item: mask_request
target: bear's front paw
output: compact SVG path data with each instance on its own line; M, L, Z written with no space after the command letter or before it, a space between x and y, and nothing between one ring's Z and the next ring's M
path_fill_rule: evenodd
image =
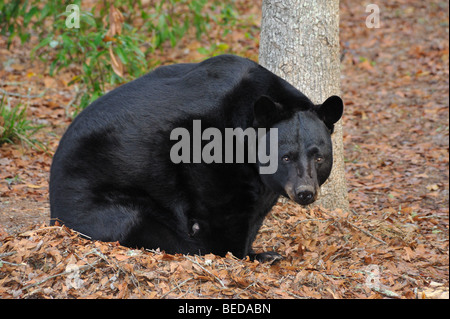
M252 259L255 259L263 263L267 263L267 262L272 264L282 259L283 257L279 254L275 252L269 251L271 252L264 252L256 254L252 257L255 257Z

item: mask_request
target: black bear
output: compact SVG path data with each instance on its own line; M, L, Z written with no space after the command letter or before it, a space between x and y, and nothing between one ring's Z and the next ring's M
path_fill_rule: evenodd
M57 221L93 239L105 241L118 241L124 246L164 250L168 253L201 254L212 253L224 256L228 251L240 258L248 257L263 260L280 257L274 252L254 253L252 243L265 217L281 194L302 205L310 204L316 199L319 187L329 176L332 166L332 147L330 134L343 112L343 102L338 96L332 96L320 105L314 105L306 96L282 79L251 60L231 55L222 55L197 63L162 66L146 75L113 90L95 101L77 116L64 135L54 156L50 176L51 224ZM244 156L237 161L237 150L229 156L229 141L220 140L220 133L226 136L230 129L234 132L232 147L244 145ZM270 163L262 157L252 161L250 150L256 148L259 156L270 154ZM261 172L276 163L275 170ZM185 133L189 135L182 144L180 139ZM256 146L250 145L256 134ZM186 154L184 147L191 147L190 153ZM216 137L214 147L208 144ZM238 129L245 135L239 137Z

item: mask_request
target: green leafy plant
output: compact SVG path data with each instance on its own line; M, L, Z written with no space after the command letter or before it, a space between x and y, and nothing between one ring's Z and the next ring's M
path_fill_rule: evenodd
M139 0L115 0L99 2L87 11L82 9L81 0L67 1L50 0L43 2L36 0L0 0L0 18L1 34L8 35L8 46L16 35L24 42L30 39L29 28L38 33L39 42L32 50L32 56L40 59L48 64L51 77L62 70L70 69L76 74L68 84L78 86L80 94L79 103L75 103L76 108L75 115L94 100L105 93L108 89L137 77L149 71L148 66L153 64L151 60L152 53L163 46L168 41L174 47L192 26L195 30L197 37L208 32L212 22L221 26L232 25L236 15L233 10L232 0L223 2L207 0L156 0L149 4ZM79 8L80 28L69 28L66 24L66 19L72 14L66 10L68 4L75 4ZM221 51L214 48L208 51L214 52Z
M32 56L36 56L45 62L49 62L49 72L51 76L64 69L72 68L77 73L68 84L71 85L76 84L80 86L80 100L74 115L107 91L107 85L114 86L123 82L128 79L141 75L147 67L145 55L140 48L144 41L136 34L136 30L127 24L123 24L122 14L112 5L108 14L102 11L97 17L93 12L80 11L80 28L68 28L65 21L70 13L62 10L53 23L54 32L50 32L43 35L40 42L32 51ZM105 15L108 23L105 23ZM111 33L113 29L117 31Z
M26 113L27 107L20 104L14 107L12 107L5 102L6 98L5 95L0 102L0 145L7 143L13 144L19 142L25 143L34 148L40 150L46 150L44 145L36 139L32 138L34 134L44 127L44 125L34 125L31 121L27 119Z

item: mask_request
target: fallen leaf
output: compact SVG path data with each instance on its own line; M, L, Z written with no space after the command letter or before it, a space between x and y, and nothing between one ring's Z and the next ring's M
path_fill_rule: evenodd
M109 48L109 51L111 59L111 65L113 69L114 72L121 77L123 77L123 65L120 59L121 58L116 58L114 54L111 45Z

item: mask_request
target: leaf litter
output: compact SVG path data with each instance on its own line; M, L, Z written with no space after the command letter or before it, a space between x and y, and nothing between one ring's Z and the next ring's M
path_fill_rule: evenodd
M341 0L341 18L342 88L346 109L344 120L344 138L346 169L351 212L329 211L318 208L302 208L286 199L280 200L266 219L254 244L255 251L276 251L285 257L272 265L238 259L228 253L227 257L171 255L160 252L126 248L118 244L86 240L64 226L48 226L42 222L48 221L48 177L52 154L70 120L65 116L74 94L65 84L74 74L64 73L53 79L37 63L25 66L30 48L13 42L10 50L3 49L4 37L0 38L0 53L12 61L11 69L0 69L2 91L15 92L10 98L15 103L25 96L30 118L50 126L35 136L45 142L50 154L11 145L1 145L0 153L0 298L300 298L448 298L448 177L448 76L448 3L437 1L423 3L404 0L394 2L380 1L382 28L370 29L365 27L365 7L346 0ZM238 54L257 60L260 8L246 0L236 2L246 25L237 26L223 41ZM198 50L207 40L194 38L181 41L173 49L169 45L156 57L164 64L205 58Z
M283 203L279 202L263 226L255 244L255 250L275 250L283 255L284 259L273 264L266 264L255 261L237 259L229 253L225 258L210 254L203 256L170 255L163 252L132 249L121 246L117 243L107 243L80 238L79 234L63 226L34 226L18 235L4 237L0 249L0 296L6 298L245 298L422 298L423 288L433 282L433 278L448 278L448 254L424 240L407 240L416 229L396 227L394 232L392 222L385 220L371 227L372 220L338 211L330 212L318 209L304 209L291 202Z

